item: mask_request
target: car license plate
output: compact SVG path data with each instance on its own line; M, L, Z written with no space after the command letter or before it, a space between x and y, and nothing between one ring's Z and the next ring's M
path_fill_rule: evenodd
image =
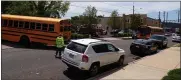
M151 50L155 50L157 48L153 47L155 48L151 48Z
M73 54L69 54L69 55L70 58L74 58L74 55Z

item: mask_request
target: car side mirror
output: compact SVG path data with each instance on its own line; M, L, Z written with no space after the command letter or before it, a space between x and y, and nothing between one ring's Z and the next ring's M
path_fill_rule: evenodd
M116 49L115 48L116 52L120 50L117 48Z

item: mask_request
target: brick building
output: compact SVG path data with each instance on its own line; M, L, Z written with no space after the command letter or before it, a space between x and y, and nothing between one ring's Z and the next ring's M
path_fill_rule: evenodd
M139 15L141 19L141 22L144 24L142 25L154 26L158 26L162 24L160 24L158 19L154 19L146 16L148 15L146 14L135 14L137 17ZM133 14L128 14L130 15L122 15L124 16L120 17L121 21L120 23L121 23L120 27L121 29L124 28L130 28L131 26L131 15ZM101 19L99 23L100 25L101 23L102 28L105 29L106 29L108 26L110 31L111 29L111 28L107 23L109 19L109 17L102 17L104 18L99 18Z
M148 15L146 14L133 14L136 16L140 16L141 20L141 23L142 21L143 25L154 26L159 26L159 20L158 19L154 19L146 16ZM121 17L122 24L121 29L122 27L126 28L130 28L131 27L131 23L132 19L131 18L132 14L128 14L130 15L123 15L123 17ZM125 19L125 23L124 21Z

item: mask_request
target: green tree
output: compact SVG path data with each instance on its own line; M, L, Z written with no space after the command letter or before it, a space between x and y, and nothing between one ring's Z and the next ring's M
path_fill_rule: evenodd
M58 17L58 18L65 15L65 13L68 11L69 7L70 2L69 4L69 2L57 1L2 1L3 7L1 7L5 9L3 9L3 13L8 14L22 15L33 16L48 17ZM10 5L7 5L8 4Z
M143 24L141 21L141 16L139 15L131 15L131 29L135 30Z
M85 9L85 12L83 14L85 22L85 23L89 25L96 24L98 23L97 10L95 7L89 6Z
M107 24L113 28L113 29L117 29L120 28L121 23L119 22L121 22L120 19L118 12L115 10L111 13L111 16L107 23L109 23Z

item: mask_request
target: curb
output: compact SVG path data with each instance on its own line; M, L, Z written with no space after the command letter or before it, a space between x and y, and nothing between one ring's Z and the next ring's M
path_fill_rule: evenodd
M132 39L132 37L120 37L123 39Z

